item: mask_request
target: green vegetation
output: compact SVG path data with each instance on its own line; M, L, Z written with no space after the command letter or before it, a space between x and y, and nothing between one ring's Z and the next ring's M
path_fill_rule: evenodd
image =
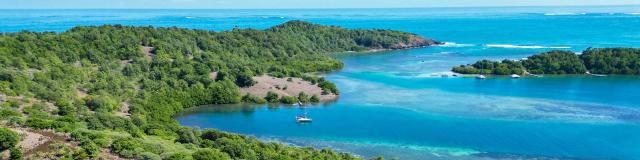
M24 97L24 100L12 100L0 105L0 119L4 124L26 126L36 129L52 129L58 132L71 133L74 140L79 142L79 148L57 146L57 158L89 159L98 157L100 149L107 148L113 153L126 158L153 159L208 159L228 156L233 159L355 159L351 155L324 150L291 147L276 143L262 142L250 137L212 130L201 130L182 127L171 117L184 108L207 104L224 104L245 101L258 103L269 102L297 103L297 97L281 97L270 93L265 99L249 95L241 97L239 88L254 85L253 76L267 74L279 77L302 77L323 88L325 93L339 93L335 85L319 77L303 76L307 73L332 71L342 68L343 64L330 56L329 52L360 51L373 49L417 47L437 43L408 33L388 30L350 30L338 27L318 25L300 21L292 21L265 30L245 29L218 32L175 28L133 27L117 25L78 27L62 33L25 31L17 33L1 33L0 41L0 97ZM17 142L13 135L0 129L3 150L11 148Z
M518 74L522 74L524 68L520 62L509 60L503 60L502 62L498 62L486 60L482 60L475 63L471 65L465 66L461 66L453 68L453 71L457 73L470 74L490 74L503 75Z
M521 74L525 71L534 74L584 74L588 71L597 74L610 74L633 75L640 75L640 49L630 48L603 48L601 49L588 49L579 55L569 51L553 51L531 56L524 60L520 61L503 60L502 62L497 62L485 60L479 61L471 65L464 65L452 68L453 72L464 74L494 74L498 75Z
M245 102L258 104L262 104L267 103L266 97L264 98L263 98L249 94L246 94L246 95L242 97L242 101Z
M18 143L20 138L17 133L5 128L0 128L0 152L4 151L8 149L14 148Z
M317 95L313 95L310 99L309 101L312 103L319 103L320 101L319 97Z
M286 104L294 104L298 103L298 99L296 97L290 96L283 96L280 98L280 102Z
M16 147L14 147L10 149L10 155L9 159L12 160L22 160L24 159L22 151L18 148Z
M225 153L220 152L219 150L213 149L201 149L197 151L192 155L194 160L217 160L226 159L230 159L230 157Z
M309 97L306 93L302 92L299 93L297 99L298 97L298 102L302 103L306 103L309 102Z
M584 52L580 57L583 61L586 68L588 68L591 73L602 74L612 74L635 75L640 75L640 49L624 48L606 48L602 49L589 49Z
M279 95L276 93L269 91L268 90L266 97L264 98L267 102L274 103L278 102L279 100Z

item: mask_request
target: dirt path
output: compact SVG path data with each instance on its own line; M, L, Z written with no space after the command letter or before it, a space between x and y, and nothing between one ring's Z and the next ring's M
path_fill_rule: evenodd
M152 60L154 56L154 54L152 52L154 48L154 47L147 46L143 46L142 49L146 59L150 61L152 61Z

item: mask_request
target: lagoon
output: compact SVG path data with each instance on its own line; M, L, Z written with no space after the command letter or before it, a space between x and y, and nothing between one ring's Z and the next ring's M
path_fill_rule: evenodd
M327 79L336 83L342 94L336 102L307 107L303 109L288 106L248 105L201 106L187 109L175 117L183 125L204 128L213 128L301 146L327 147L368 157L380 155L405 159L516 159L522 158L589 159L639 159L640 149L640 78L632 76L591 77L585 76L546 76L542 78L530 77L515 79L504 77L491 77L485 80L455 77L440 77L441 73L448 73L452 66L471 63L481 59L518 59L544 51L560 49L578 52L589 47L640 47L640 18L638 6L606 6L602 7L510 7L474 8L360 9L276 10L0 10L0 32L17 32L22 30L62 32L76 26L115 24L142 26L174 26L197 29L228 30L234 27L263 29L290 20L299 19L327 25L335 25L351 28L377 28L401 30L446 42L443 46L365 54L335 55L345 63L345 69L326 75ZM312 124L295 124L294 116L306 112L315 119Z
M519 59L540 52L557 49L571 50L577 52L589 47L640 46L640 31L624 29L630 25L640 23L640 17L605 13L594 13L558 16L546 14L489 12L487 16L461 15L441 15L430 17L404 15L400 17L353 17L315 20L320 23L335 24L352 28L390 28L413 32L449 42L444 46L366 54L337 55L345 64L345 69L327 75L327 79L336 83L342 93L336 102L301 109L288 106L246 105L205 106L189 109L176 117L181 124L203 128L215 128L232 132L252 135L265 140L271 140L303 146L326 147L370 157L380 155L405 159L517 159L521 158L582 159L634 159L640 156L640 100L640 78L631 76L592 77L586 76L546 76L542 78L530 77L515 79L504 77L494 77L484 80L471 78L445 77L439 76L449 71L450 67L483 59ZM307 112L315 119L312 124L295 124L294 116Z

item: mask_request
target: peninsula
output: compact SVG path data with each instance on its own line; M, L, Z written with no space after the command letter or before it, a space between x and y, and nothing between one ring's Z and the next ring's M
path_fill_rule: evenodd
M271 142L263 142L252 137L210 129L203 130L181 126L172 117L184 108L207 104L238 103L263 98L274 92L285 99L271 102L289 102L291 96L300 99L301 95L322 100L330 99L340 94L334 84L309 73L334 71L342 68L343 64L329 55L334 52L403 49L429 46L441 43L409 33L389 30L346 29L334 26L324 26L301 21L292 21L263 30L249 29L236 29L222 32L176 28L139 27L114 25L75 27L63 33L26 31L0 34L0 99L0 124L4 129L0 131L3 146L2 151L11 149L11 156L23 156L34 159L115 159L119 158L140 159L205 159L213 157L221 159L358 159L351 154L310 148L293 147ZM269 92L264 89L272 89L278 87L280 91ZM16 132L29 136L16 138ZM21 145L28 140L34 143Z

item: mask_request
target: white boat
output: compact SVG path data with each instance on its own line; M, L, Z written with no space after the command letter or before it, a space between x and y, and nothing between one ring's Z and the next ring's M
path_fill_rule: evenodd
M521 76L517 74L512 74L511 77L514 78L520 78Z
M481 75L476 76L477 79L486 79L486 76L485 76L481 74Z
M300 123L311 122L312 122L312 119L307 116L306 113L303 115L296 116L296 121Z
M599 74L595 74L591 73L588 71L585 73L592 76L601 77L605 77L608 75Z

